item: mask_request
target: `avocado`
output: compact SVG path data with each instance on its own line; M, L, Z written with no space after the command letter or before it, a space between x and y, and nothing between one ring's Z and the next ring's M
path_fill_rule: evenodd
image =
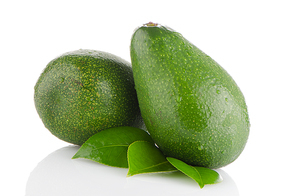
M73 144L81 145L90 137L101 130L121 126L131 126L141 128L144 126L141 116L136 93L134 86L133 73L130 63L112 54L100 51L81 49L66 53L50 61L39 78L34 88L34 99L36 109L46 128L54 135L60 139Z
M211 168L219 168L225 166L238 158L245 146L248 138L250 125L247 108L243 94L233 79L220 65L177 32L168 27L152 23L148 23L136 29L132 37L130 48L131 61L133 70L136 90L142 116L149 133L160 149L166 156L176 158L185 162L190 165Z

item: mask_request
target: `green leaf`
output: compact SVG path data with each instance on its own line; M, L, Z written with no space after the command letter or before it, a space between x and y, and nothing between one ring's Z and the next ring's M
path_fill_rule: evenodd
M200 174L204 184L214 184L218 183L222 181L222 177L219 174L219 173L213 170L203 167L194 167Z
M128 151L128 160L129 168L127 176L131 176L133 175L145 173L157 173L162 172L177 171L175 167L174 167L167 161L165 157L159 149L152 143L144 141L136 141L129 146Z
M179 170L194 180L199 184L200 188L203 188L205 184L214 184L220 182L222 180L219 174L215 171L207 168L201 167L197 167L191 166L177 159L171 157L167 157L167 160L174 166Z
M141 140L150 142L154 143L149 134L143 130L137 128L124 126L126 127L119 127L107 129L97 133L91 137L82 145L78 151L71 159L82 158L88 159L110 166L127 168L128 166L127 155L127 151L130 144L136 141Z
M197 182L202 189L204 187L204 183L200 174L194 167L190 166L183 162L177 159L171 157L167 157L167 159L172 165L185 174Z

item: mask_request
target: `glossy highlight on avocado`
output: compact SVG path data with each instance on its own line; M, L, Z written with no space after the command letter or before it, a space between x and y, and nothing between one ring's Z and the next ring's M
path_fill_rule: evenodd
M132 126L142 128L143 124L138 104L136 92L134 88L134 83L132 69L128 62L112 54L100 51L80 49L66 53L52 60L46 67L36 83L34 97L36 109L46 128L50 130L52 134L61 139L70 143L81 145L91 136L100 131L109 128L121 126Z
M191 165L212 168L220 168L234 161L240 155L244 148L248 138L250 125L247 108L243 94L233 79L220 65L194 45L187 40L179 33L174 31L167 27L156 24L147 23L135 30L131 42L130 51L136 90L141 111L142 116L149 133L157 145L166 156L177 158Z

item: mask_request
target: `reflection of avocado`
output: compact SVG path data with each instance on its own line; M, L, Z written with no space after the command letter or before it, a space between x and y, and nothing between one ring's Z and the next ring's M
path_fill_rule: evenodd
M141 127L142 121L135 90L132 70L130 64L124 60L114 55L103 52L91 50L79 50L66 53L51 61L47 66L41 75L35 86L35 93L34 97L36 109L46 128L50 130L52 134L65 141L75 144L81 145L92 135L104 129L121 126L132 126Z
M236 83L226 71L212 59L187 40L180 34L162 26L153 23L149 23L136 30L132 38L131 45L131 57L136 90L143 119L147 128L153 139L166 156L177 158L189 164L211 168L218 168L226 165L234 161L240 154L243 150L247 141L249 133L249 119L244 97Z

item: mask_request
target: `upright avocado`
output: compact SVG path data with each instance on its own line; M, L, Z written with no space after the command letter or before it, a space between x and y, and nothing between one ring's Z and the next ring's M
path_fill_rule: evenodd
M247 108L244 97L238 86L228 73L215 61L183 37L181 34L174 31L169 28L153 23L149 23L136 29L132 37L130 49L132 66L137 94L141 112L146 126L151 136L163 153L167 156L177 158L191 165L213 168L220 168L234 161L240 155L244 148L248 138L250 125Z
M61 139L70 143L81 145L90 137L96 133L104 129L121 126L132 126L141 128L143 125L134 84L132 69L128 62L114 55L104 52L92 50L81 50L83 49L66 53L52 60L48 64L39 78L35 86L34 100L36 109L46 128L50 130L52 134Z

